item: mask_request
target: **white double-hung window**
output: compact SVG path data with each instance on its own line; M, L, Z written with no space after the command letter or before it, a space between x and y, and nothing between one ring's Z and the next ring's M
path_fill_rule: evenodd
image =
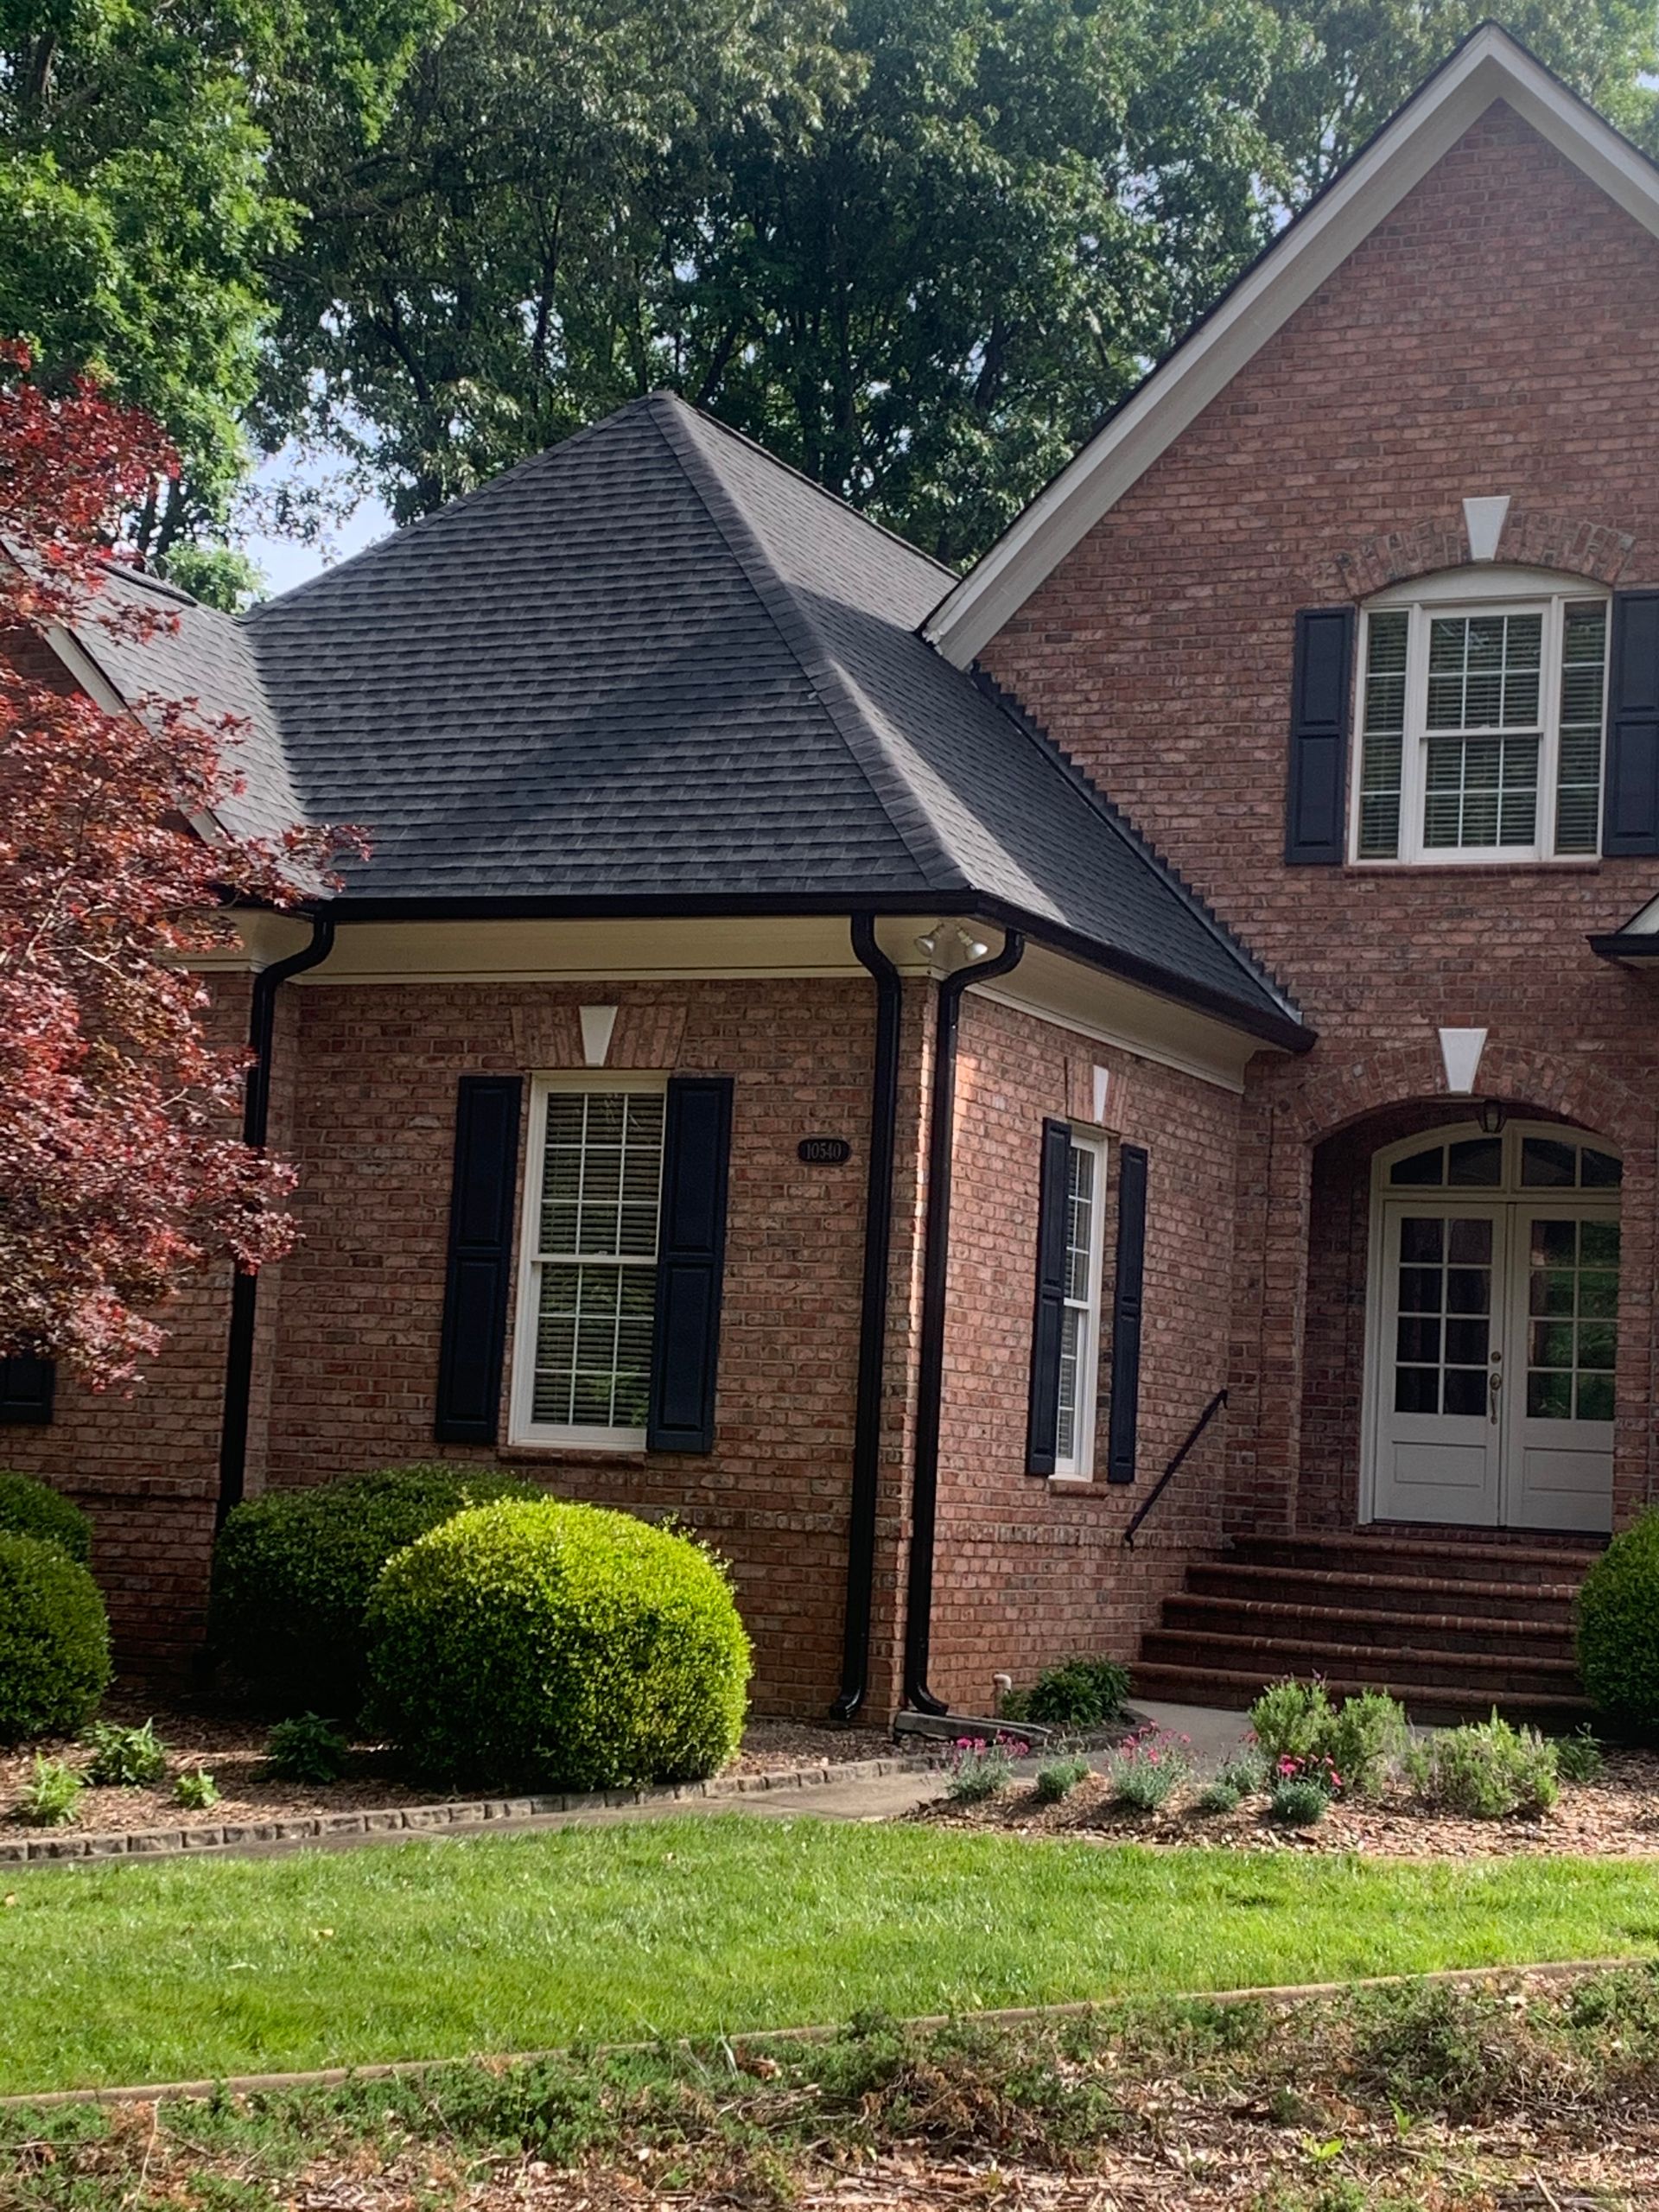
M642 1448L645 1440L655 1303L665 1101L664 1081L574 1075L542 1077L533 1085L515 1344L512 1429L516 1442Z
M1356 860L1434 862L1592 856L1599 849L1610 601L1577 580L1491 569L1481 575L1484 596L1473 598L1466 569L1381 594L1364 611L1351 848Z
M1101 1138L1072 1132L1068 1152L1064 1301L1061 1327L1055 1472L1059 1477L1086 1478L1092 1473L1100 1339L1105 1152Z

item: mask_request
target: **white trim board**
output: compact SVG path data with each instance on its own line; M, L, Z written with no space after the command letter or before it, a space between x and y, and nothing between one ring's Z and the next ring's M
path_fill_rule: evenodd
M1471 35L1270 248L1191 335L1172 353L935 609L923 632L954 664L965 668L1064 558L1254 356L1497 100L1503 100L1647 231L1659 237L1659 171L1601 118L1564 87L1505 31L1490 22Z

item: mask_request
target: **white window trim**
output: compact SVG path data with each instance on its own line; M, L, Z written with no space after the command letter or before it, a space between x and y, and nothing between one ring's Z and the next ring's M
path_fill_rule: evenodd
M537 1422L532 1418L537 1300L539 1206L543 1170L549 1097L556 1095L603 1092L665 1096L667 1076L570 1071L532 1077L518 1242L518 1286L509 1409L509 1444L517 1446L626 1452L644 1451L647 1432L641 1428Z
M1484 570L1452 569L1387 589L1365 603L1357 643L1349 801L1350 865L1366 869L1510 866L1584 867L1599 860L1600 805L1598 813L1598 850L1560 855L1554 852L1560 753L1560 694L1565 607L1595 601L1610 606L1605 647L1600 804L1604 805L1611 593L1588 580L1548 572L1494 567ZM1543 614L1541 680L1540 749L1535 840L1530 844L1432 849L1423 842L1427 753L1427 660L1431 613ZM1403 609L1409 613L1401 791L1401 835L1396 855L1362 855L1359 848L1363 785L1366 683L1371 616Z
M1091 1216L1091 1247L1089 1257L1087 1297L1083 1300L1064 1300L1065 1309L1083 1313L1079 1398L1074 1430L1077 1448L1071 1456L1056 1455L1053 1481L1088 1484L1093 1479L1098 1402L1105 1211L1108 1192L1109 1146L1107 1138L1098 1131L1072 1126L1068 1135L1071 1147L1091 1154L1095 1160L1095 1196Z

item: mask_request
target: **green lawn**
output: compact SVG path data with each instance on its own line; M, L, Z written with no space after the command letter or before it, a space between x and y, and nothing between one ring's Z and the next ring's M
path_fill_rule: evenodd
M532 2048L573 2042L839 2021L866 2007L903 2014L1573 1957L1650 1955L1659 1945L1659 1880L1642 1862L1530 1859L1415 1863L1029 1843L995 1834L722 1815L464 1842L424 1842L274 1859L50 1867L5 1875L0 1922L0 2090L15 2091Z

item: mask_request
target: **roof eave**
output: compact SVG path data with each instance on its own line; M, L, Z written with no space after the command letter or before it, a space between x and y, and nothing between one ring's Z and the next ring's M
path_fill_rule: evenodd
M1647 158L1499 27L1488 22L1472 34L1400 109L1124 402L926 620L922 632L955 664L966 667L1071 550L1262 346L1496 100L1503 99L1645 228L1659 236L1659 173Z
M1302 1053L1317 1042L1317 1033L1294 1017L1269 1007L1255 1006L1070 929L1001 899L937 890L904 893L662 893L596 898L577 894L519 894L480 897L340 895L312 903L327 908L338 924L435 921L795 915L912 915L981 920L1021 930L1027 937L1118 979L1203 1014L1280 1049Z

